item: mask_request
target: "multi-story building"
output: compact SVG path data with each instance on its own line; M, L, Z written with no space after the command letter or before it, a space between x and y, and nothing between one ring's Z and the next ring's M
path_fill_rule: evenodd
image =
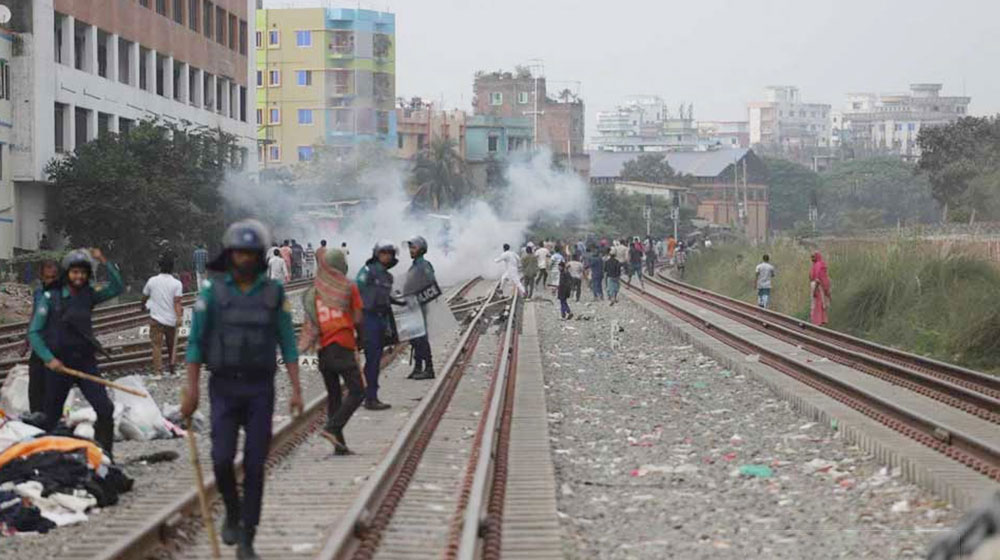
M514 117L527 117L531 124L533 144L548 146L557 157L569 160L573 169L586 177L589 171L589 158L584 147L584 103L575 93L566 88L553 97L548 96L546 78L521 68L516 74L508 72L477 73L474 82L474 98L473 103L475 115L507 118Z
M253 0L173 0L101 1L54 0L14 2L9 27L18 37L10 61L14 79L12 90L16 111L11 146L14 188L13 212L4 215L13 225L13 247L35 250L45 229L46 163L105 132L127 132L137 121L148 118L218 128L235 135L253 161L256 135L248 117L248 78L252 69L252 59L248 57L248 15L253 11Z
M750 144L749 121L698 121L697 125L698 137L698 150L705 150L727 148L748 148Z
M901 94L848 93L846 107L835 117L833 134L840 144L871 153L888 153L898 155L905 159L918 159L920 154L917 138L922 127L947 125L966 115L971 98L963 96L940 96L942 85L934 83L911 84L909 93Z
M681 104L676 115L672 113L663 99L657 96L632 96L622 105L611 111L597 112L597 125L598 135L592 140L592 148L599 151L630 152L682 151L696 149L699 143L698 132L693 119L693 107Z
M408 103L396 109L397 143L397 156L404 159L410 159L435 141L443 139L452 141L455 145L455 149L464 160L466 156L466 113L460 109L444 110L435 110L432 104L424 102L419 98L415 98Z
M801 100L798 88L793 86L770 86L765 89L765 100L748 103L749 123L749 140L751 145L759 145L768 150L792 151L816 148L828 148L830 141L830 105L818 103L806 103Z
M11 64L15 34L5 29L0 29L0 259L6 259L12 256L16 232L14 219L16 202L11 164L11 144L13 124L13 108L11 88L12 75Z
M498 179L495 175L503 170L498 164L528 153L532 149L535 129L533 119L528 117L483 115L474 115L466 118L466 144L464 152L466 162L474 185L480 189L493 184Z
M257 103L256 120L260 142L260 163L265 167L285 165L311 159L315 145L326 145L346 154L360 142L377 142L392 150L397 147L395 80L395 16L391 13L359 9L320 8L258 9L255 35Z

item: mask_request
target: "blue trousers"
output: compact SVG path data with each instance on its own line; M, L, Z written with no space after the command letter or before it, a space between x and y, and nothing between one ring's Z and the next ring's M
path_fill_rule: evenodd
M566 298L559 298L561 315L564 319L571 311L568 302Z
M97 416L95 424L95 440L107 453L112 453L114 431L113 416L114 406L105 387L95 382L74 377L45 369L44 395L45 429L51 431L61 419L66 399L73 386L78 386L88 402L93 408ZM96 359L91 352L74 353L70 351L58 356L68 367L94 375L98 374Z
M236 378L212 375L209 381L209 392L211 408L211 419L212 457L215 477L228 511L240 510L244 527L256 527L259 523L264 484L265 464L271 440L275 393L273 375L262 378ZM240 427L244 429L244 472L242 505L238 494L234 466Z
M592 291L595 299L603 299L604 295L603 290L603 276L592 276L591 282L592 286Z
M365 394L366 401L374 401L378 399L378 378L380 371L380 363L383 353L383 347L386 319L377 313L364 312L363 317L362 331L365 360L364 371L366 383Z

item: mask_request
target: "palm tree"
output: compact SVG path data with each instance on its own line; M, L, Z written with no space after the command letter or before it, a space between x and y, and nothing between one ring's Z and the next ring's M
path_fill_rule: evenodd
M465 164L456 149L456 143L450 139L438 139L432 141L429 147L417 154L413 172L413 178L417 188L414 194L414 202L437 211L444 207L455 206L470 192L470 185Z

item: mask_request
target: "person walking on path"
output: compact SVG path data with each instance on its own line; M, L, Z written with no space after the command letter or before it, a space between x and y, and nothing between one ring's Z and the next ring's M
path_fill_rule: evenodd
M574 253L566 266L567 271L572 280L572 286L575 296L575 301L579 302L581 293L585 267L580 254Z
M503 253L493 261L504 265L504 271L501 278L500 287L502 293L505 286L508 281L514 285L514 286L521 295L525 295L526 291L521 281L518 268L520 262L518 258L510 249L510 245L505 243L503 246Z
M772 287L772 280L776 274L775 267L769 261L771 257L767 254L762 255L762 262L757 265L755 269L755 285L757 292L758 306L766 309L770 307L770 299Z
M38 353L32 350L30 339L26 337L21 351L22 355L31 352L28 362L29 373L28 378L28 389L29 409L30 413L39 413L44 411L46 390L45 385L47 375L45 365ZM35 315L41 301L52 296L46 293L58 289L60 285L60 270L59 263L53 260L46 260L41 263L39 279L40 285L34 290L31 317Z
M281 284L268 279L264 259L270 237L264 225L255 220L244 220L231 225L224 234L222 252L208 265L209 269L225 275L206 283L197 296L187 350L187 383L181 399L181 415L189 419L198 407L202 363L212 372L208 382L211 425L211 453L216 483L225 505L226 514L221 535L226 545L238 544L237 558L251 560L258 558L254 550L254 540L260 517L265 477L265 465L271 440L275 398L276 353L279 348L289 377L291 393L289 407L292 416L302 414L303 404L299 377L298 354L289 301ZM241 500L237 487L234 464L240 427L244 430L243 457L243 495Z
M193 266L196 276L196 291L200 290L202 285L207 278L206 267L208 260L208 252L203 243L199 243L193 253Z
M427 317L427 305L442 294L437 283L433 266L425 257L429 245L423 236L415 236L407 242L412 263L407 275L403 290L403 295L416 297L420 307L425 329L425 335L410 340L414 356L414 368L408 378L418 380L435 379L435 372L433 366L432 353L429 337Z
M675 253L677 245L677 241L672 235L668 237L667 244L667 257L671 265L674 264Z
M47 431L54 429L62 417L66 399L72 387L77 386L97 414L94 439L111 458L114 437L113 404L104 385L64 374L62 370L66 367L92 375L98 375L97 352L101 347L93 332L92 313L94 307L117 296L123 291L124 285L118 267L108 262L100 250L93 248L88 251L80 249L71 251L63 259L61 285L45 292L38 305L29 327L29 340L32 348L46 365L44 424L40 427ZM94 266L92 259L104 264L108 272L109 284L104 287L92 287L91 282L94 276Z
M649 238L646 248L645 258L646 268L646 273L651 276L654 276L657 260L657 252L655 243Z
M280 249L274 247L273 253L267 262L267 273L270 280L283 284L289 280L289 271L287 267L285 259L281 255Z
M298 346L300 354L319 344L319 368L328 394L327 409L327 423L319 434L333 444L336 455L349 455L353 452L348 448L343 432L344 428L364 399L364 392L360 369L356 356L357 348L356 332L360 331L362 320L362 303L359 288L346 275L348 271L346 257L342 251L334 250L327 251L319 265L313 286L304 294L303 301L306 318ZM347 390L344 397L341 388L341 379Z
M521 268L524 278L524 283L526 291L526 298L531 299L534 293L535 283L539 270L537 259L534 254L533 246L530 243L525 249L525 253L521 258Z
M285 260L287 270L290 276L292 269L292 251L291 246L289 240L284 240L282 246L279 248L281 257Z
M603 287L605 274L604 273L604 262L600 255L599 250L595 248L589 258L588 262L590 273L591 290L595 301L604 299L604 291Z
M544 290L548 283L549 271L551 263L550 258L551 254L551 250L543 244L532 252L535 256L538 270L537 278L537 282L541 285Z
M675 265L678 271L680 279L684 279L687 257L686 245L682 242L679 242L675 248L675 253L674 257Z
M639 277L640 286L644 287L642 264L643 252L641 248L641 243L634 242L628 246L628 257L627 282L630 286L633 274Z
M818 325L825 325L827 322L827 312L831 299L831 283L828 274L827 266L819 252L814 252L811 258L813 264L812 265L809 278L810 282L811 306L810 318L812 323Z
M312 246L311 242L307 242L307 246L304 250L303 257L304 269L304 273L307 278L313 278L316 273L316 267L317 263L316 258L316 253Z
M166 338L168 361L168 368L171 374L175 373L175 356L176 330L182 322L183 314L181 299L184 291L181 282L172 275L174 263L165 259L159 263L160 273L148 280L143 289L142 304L150 311L149 336L152 349L153 372L157 374L163 370L162 355L163 339Z
M568 303L573 287L573 282L571 277L566 271L566 263L561 262L558 264L559 276L559 282L557 288L557 297L560 303L560 310L561 318L568 320L572 319L573 315Z
M603 262L604 269L604 273L607 279L607 294L611 306L615 305L618 301L618 295L620 288L620 280L622 272L622 263L615 258L611 257Z
M398 263L395 246L389 241L379 241L373 248L372 255L358 273L356 280L361 296L363 305L362 338L365 357L364 371L366 383L365 408L369 410L385 410L392 406L379 400L378 395L381 360L388 338L395 340L396 336L392 331L393 319L391 305L400 305L404 303L392 297L393 275L388 271Z
M324 254L327 250L327 239L321 239L320 243L320 247L316 251L316 257L318 262L322 261L324 257ZM342 250L346 257L349 253Z
M304 249L297 241L293 239L291 245L291 272L292 278L297 279L302 278L303 273L302 269L303 265Z

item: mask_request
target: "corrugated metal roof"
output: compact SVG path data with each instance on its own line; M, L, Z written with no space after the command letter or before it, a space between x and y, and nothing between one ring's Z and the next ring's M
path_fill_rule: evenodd
M717 177L730 165L744 158L750 150L746 148L736 148L697 152L665 152L666 159L669 164L677 173L699 177ZM634 160L644 153L636 152L622 152L590 151L590 178L612 178L619 177L622 168L626 162Z

